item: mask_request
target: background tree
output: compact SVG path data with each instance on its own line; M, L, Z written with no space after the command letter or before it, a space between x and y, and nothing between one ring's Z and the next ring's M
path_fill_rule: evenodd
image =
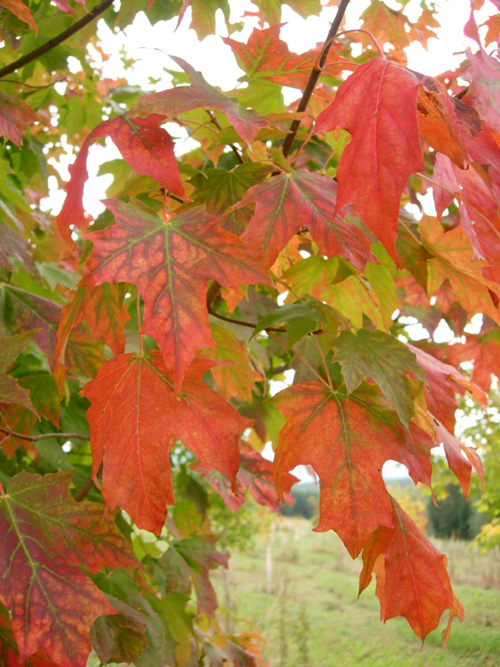
M474 0L466 31L477 43L458 69L435 78L407 69L405 48L415 40L426 46L436 26L435 3L423 0L417 20L409 21L404 1L396 12L380 0L369 4L358 31L341 30L348 0L342 0L322 44L298 56L280 39L281 1L255 0L257 24L246 43L239 40L226 2L177 1L81 3L70 0L0 0L3 47L0 69L0 172L0 279L2 450L0 458L0 638L6 663L85 665L92 646L102 663L121 661L139 665L258 664L261 644L252 633L234 636L219 627L210 571L229 562L211 525L210 498L214 490L235 513L248 492L261 504L276 511L296 480L290 473L299 463L312 466L321 480L318 531L336 530L352 558L362 553L361 592L376 573L383 620L402 615L422 641L448 612L447 641L453 617L464 617L440 554L385 488L381 470L388 459L406 465L413 482L431 486L431 449L443 443L449 465L467 496L472 468L483 474L476 450L454 438L456 395L467 391L484 408L498 354L500 149L498 105L497 14L478 29L475 11L484 3ZM189 17L200 39L215 31L215 13L220 8L232 36L224 38L243 73L240 88L222 93L189 64L176 56L172 88L140 90L100 75L106 55L95 35L97 16L119 31L143 8L151 21ZM82 206L89 147L109 136L122 156L101 169L113 176L103 214L92 220ZM42 207L52 176L67 192L57 220ZM166 122L186 129L197 146L177 159ZM414 219L404 206L421 202L431 185L437 215ZM431 337L443 318L463 346L437 345ZM289 386L270 399L269 383L286 369L294 372ZM54 163L65 154L75 157L69 183L63 184ZM304 16L321 12L320 0L288 0ZM407 317L424 325L429 337L411 342ZM471 336L465 326L476 313L486 316L480 332ZM286 106L282 87L300 90L300 101ZM274 465L259 453L269 440L275 449ZM457 366L465 360L475 361L472 379Z

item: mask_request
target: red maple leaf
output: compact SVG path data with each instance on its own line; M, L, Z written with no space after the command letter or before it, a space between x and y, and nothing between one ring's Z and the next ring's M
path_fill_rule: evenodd
M430 450L435 444L423 430L411 424L409 432L401 423L377 387L364 384L347 397L345 390L332 391L316 381L292 386L273 397L273 403L288 420L281 431L274 462L275 480L278 491L282 494L280 486L283 473L301 464L312 466L320 478L320 519L316 531L336 530L352 557L357 556L373 532L380 526L393 527L390 498L382 478L382 466L389 459L405 464L415 484L420 481L430 486Z
M107 361L100 369L95 379L86 385L83 392L92 404L87 414L91 430L91 442L93 457L93 472L95 479L102 460L103 465L102 492L110 510L119 505L128 512L139 527L160 534L167 514L167 506L174 503L169 457L171 447L177 438L196 455L203 466L216 468L234 484L239 464L238 438L241 432L253 422L239 415L224 399L201 382L202 375L214 363L202 358L194 362L188 369L180 396L175 396L173 375L165 365L160 352L154 351L142 355L126 354Z
M339 188L336 206L336 212L346 204L352 204L355 211L366 225L384 245L395 260L394 250L401 195L411 174L424 168L417 123L416 106L418 83L410 71L382 58L374 58L358 68L340 87L333 103L318 116L314 128L314 134L343 126L352 136L352 141L345 149L340 159L337 174Z
M129 166L139 173L148 175L162 187L181 198L184 193L173 148L173 142L167 131L159 126L165 121L165 116L154 114L144 118L121 116L102 122L90 133L81 148L75 163L70 168L71 178L66 187L67 195L57 221L61 236L71 243L71 224L81 229L84 225L84 214L82 202L84 187L88 174L86 165L89 148L95 139L110 136Z
M268 278L258 261L258 251L242 242L239 238L217 227L217 218L197 206L165 222L150 208L135 199L127 203L117 200L106 200L106 206L115 216L115 224L101 231L89 233L87 237L94 243L94 250L87 263L83 281L85 285L125 282L137 285L145 303L143 332L153 337L163 353L167 367L173 370L175 387L179 391L187 368L199 349L215 345L210 330L205 300L207 283L212 279L229 288L250 283L270 283Z
M393 527L381 526L371 537L363 549L363 569L360 576L360 593L367 587L371 580L373 571L377 576L376 594L379 598L381 607L381 617L384 621L397 616L404 616L417 636L422 640L437 627L444 611L449 608L451 614L463 618L463 609L454 596L446 567L447 557L437 551L395 501L391 497ZM461 608L459 614L455 613L457 605Z
M0 581L0 599L9 611L21 661L41 649L61 667L85 667L90 649L89 633L91 625L99 615L116 613L102 593L82 570L81 565L94 574L103 567L121 567L138 564L127 541L123 537L112 519L103 519L103 505L86 501L78 503L73 500L69 488L73 471L65 471L41 476L22 472L12 479L7 490L0 495L0 530L3 537L0 546L0 565L3 575Z

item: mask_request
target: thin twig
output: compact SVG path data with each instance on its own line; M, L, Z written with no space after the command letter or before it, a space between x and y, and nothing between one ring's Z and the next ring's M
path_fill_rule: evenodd
M60 34L39 47L10 64L0 69L0 79L16 71L27 64L37 59L41 56L53 49L83 28L91 22L112 5L113 0L104 0L85 16Z
M209 308L207 312L213 316L224 321L255 329L257 325L256 323L248 322L237 319L231 318L220 314ZM282 333L286 333L286 329L273 327L268 327L263 330Z
M235 145L231 143L232 144L228 144L229 146L233 151L240 164L244 164L244 161L238 150ZM209 116L212 123L220 130L222 130L221 126L213 115L211 111L207 109L206 111Z
M50 83L38 86L29 84L24 82L10 79L4 79L0 83L6 83L19 85L24 86L33 90L39 90L51 87L57 83L65 81L65 78L56 79Z
M0 427L0 432L4 433L10 436L32 442L40 440L54 438L70 440L78 439L83 440L88 440L90 439L88 435L81 434L75 433L49 433L34 435L27 435L13 431L4 427Z
M89 476L82 485L76 492L73 497L75 501L80 502L86 498L86 497L95 486L95 482L93 476ZM97 472L97 476L100 476L102 473L102 462Z
M337 13L328 33L323 51L319 61L312 70L308 81L297 109L297 112L301 113L305 111L324 66L332 44L332 38L336 35L341 23L350 0L341 0ZM290 131L285 140L283 146L283 156L287 158L300 125L300 120L294 120L291 125ZM329 41L330 43L326 46Z

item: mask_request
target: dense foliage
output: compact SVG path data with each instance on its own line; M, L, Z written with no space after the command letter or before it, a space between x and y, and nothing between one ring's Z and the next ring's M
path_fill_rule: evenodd
M446 643L453 617L464 617L446 571L446 561L386 489L381 470L388 459L406 465L413 482L431 486L431 450L442 443L450 467L468 496L472 467L482 475L481 458L454 436L457 395L467 392L483 407L500 359L500 115L497 13L478 29L475 16L484 2L474 0L465 33L475 42L458 69L435 78L407 69L405 48L416 40L425 47L437 27L435 2L422 0L417 20L409 21L406 0L396 10L376 0L360 16L362 29L344 32L342 22L349 0L341 0L325 41L299 56L280 39L281 0L255 0L253 12L239 19L256 25L246 43L237 37L243 23L231 23L228 0L124 0L120 3L64 0L0 0L0 131L5 140L0 149L0 389L2 448L0 456L0 663L85 666L92 647L100 660L149 665L254 665L262 662L258 635L226 633L218 623L210 570L227 566L229 553L216 545L221 532L226 545L250 536L226 531L219 496L233 513L239 511L247 495L276 512L297 479L290 473L299 463L311 466L321 481L318 531L335 530L353 558L362 553L361 592L376 574L382 620L403 615L422 641L447 612ZM216 11L224 16L230 36L223 38L243 72L239 88L224 92L208 83L189 63L173 55L173 87L137 89L100 75L106 55L95 34L98 15L115 31L126 27L142 9L151 21L190 20L200 39L214 32ZM109 136L122 156L100 168L113 176L103 213L93 220L82 207L89 148ZM67 194L57 219L45 210L51 177ZM431 187L437 214L414 219L405 205L421 206ZM321 0L287 0L303 17L321 12ZM178 157L173 125L189 132L195 147ZM452 329L457 344L436 344L432 336L442 319ZM76 157L69 182L64 184L54 163L66 154ZM421 323L425 337L411 341L407 324ZM282 87L297 89L300 100L286 106ZM479 334L465 328L475 314L484 315ZM273 465L260 455L269 440L276 451ZM289 387L270 395L285 371ZM471 378L458 365L473 360Z

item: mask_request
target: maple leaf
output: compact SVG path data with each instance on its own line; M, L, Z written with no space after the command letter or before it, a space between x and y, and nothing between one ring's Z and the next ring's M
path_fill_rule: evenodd
M298 170L276 176L263 183L250 188L241 201L241 207L255 202L255 212L241 238L248 243L261 246L263 250L263 264L267 268L272 266L278 254L286 245L292 236L303 227L307 227L323 255L330 257L340 255L349 259L357 268L363 268L368 260L376 261L370 250L370 244L358 228L346 222L337 214L337 186L333 180L321 175L304 170Z
M466 71L465 78L471 79L471 83L467 93L466 99L478 112L482 119L486 121L492 130L498 134L500 131L500 95L498 88L500 81L500 64L498 60L489 55L481 48L473 55L470 49L466 49L466 55L470 65L470 76Z
M90 636L92 647L104 665L112 661L119 662L134 663L148 645L146 634L146 629L152 627L146 615L138 611L118 598L106 594L106 598L116 610L116 614L109 616L104 615L97 618L91 629Z
M66 471L39 476L22 471L12 479L7 490L0 497L0 531L3 537L0 546L0 563L4 575L0 581L0 598L9 611L21 661L41 649L61 667L74 667L86 665L90 647L89 635L90 627L98 616L116 612L86 574L80 570L81 565L94 574L102 567L123 567L129 565L138 565L130 546L119 532L113 520L104 520L102 505L86 501L78 503L73 500L69 488L73 471Z
M88 234L87 238L94 243L94 250L87 263L83 281L84 285L125 282L136 284L145 302L143 333L151 335L160 347L168 367L173 369L176 392L180 389L185 372L198 350L214 345L208 320L208 313L205 301L207 284L210 278L227 287L259 282L269 284L269 280L258 261L258 251L242 242L239 238L217 227L217 219L199 207L192 208L165 222L150 208L135 199L126 204L117 200L105 200L106 207L115 215L115 224L103 230Z
M46 656L42 650L33 655L26 661L20 662L18 649L15 641L11 622L7 611L0 603L0 664L4 667L57 667L55 663Z
M57 346L57 332L62 310L62 306L58 303L11 285L3 284L3 298L4 320L9 330L15 333L37 330L32 341L46 354L50 367L55 368L54 350ZM72 331L65 347L66 361L69 371L73 373L81 373L91 378L104 360L102 345L93 339L80 324Z
M88 174L86 165L89 148L95 139L105 137L109 135L130 167L139 173L148 175L162 187L179 197L184 197L184 192L173 148L173 142L167 131L159 126L165 121L165 117L157 114L152 114L144 118L136 118L132 116L121 116L102 122L90 133L81 148L75 163L70 168L71 178L66 187L67 195L57 221L61 236L71 243L71 224L81 229L84 225L84 214L82 202L84 187Z
M477 313L485 313L500 324L500 313L494 304L491 294L500 297L500 288L497 284L482 277L480 271L486 264L483 260L473 261L473 250L469 239L465 232L459 227L446 232L438 220L425 216L419 226L423 245L434 257L427 262L428 268L428 282L427 291L429 296L433 296L445 279L449 280L451 286L464 310L471 316Z
M460 169L445 156L438 153L432 178L444 188L432 188L438 216L441 216L445 208L451 204L454 198L454 194L458 195L463 202L460 206L461 222L462 227L467 234L478 258L484 259L490 264L482 269L482 274L486 277L499 282L500 278L500 219L497 202L492 192L475 168Z
M493 332L487 336L467 335L466 342L452 345L448 348L448 353L447 358L450 364L457 366L465 361L473 360L474 364L471 381L487 393L491 390L491 376L493 372L498 377L500 377L500 340L497 332Z
M35 113L24 101L17 97L0 91L0 134L6 137L19 147L21 147L24 134L28 126L35 121L36 117Z
M130 318L123 303L125 292L122 286L116 286L106 284L96 287L78 287L71 303L62 309L57 334L57 344L54 350L54 358L63 364L66 345L71 331L83 321L88 323L94 336L105 341L115 355L123 353L125 348L124 326Z
M394 406L403 424L408 427L410 419L414 414L414 394L410 380L405 373L410 372L417 378L425 382L425 376L423 370L417 363L415 355L405 344L393 337L380 331L373 331L363 328L354 333L349 331L343 331L333 343L335 351L335 360L341 364L343 376L348 392L352 393L367 376L373 379L378 385L386 397Z
M197 463L192 466L221 497L232 512L236 512L245 502L246 491L248 487L252 496L257 503L268 508L277 513L279 509L280 500L274 484L273 471L273 463L254 450L246 441L240 441L240 466L236 478L236 493L233 489L228 479L213 470L209 470ZM291 506L294 501L290 492L291 488L299 479L289 473L285 473L282 477L280 484L285 501Z
M181 395L176 397L173 380L159 352L154 351L143 355L125 354L106 362L99 370L95 379L85 386L83 392L92 404L87 413L90 426L94 478L102 461L103 465L102 489L105 500L110 509L120 506L130 514L136 524L159 535L164 524L167 512L166 506L174 503L169 458L172 440L178 439L196 455L204 466L216 468L233 483L235 479L239 463L238 435L253 422L241 416L221 397L202 383L201 376L212 364L204 358L194 362L187 371ZM117 419L121 426L118 433L116 429Z
M418 84L411 72L395 64L380 58L374 58L359 67L339 88L334 102L317 117L313 133L328 131L340 126L352 134L352 140L343 151L337 171L338 191L335 213L347 204L352 204L355 212L384 245L395 260L395 245L401 195L411 174L424 168L423 158L419 138L416 111Z
M486 408L486 396L464 373L453 366L445 363L436 358L424 350L412 345L408 346L415 354L419 365L423 368L427 384L425 391L427 403L429 410L449 431L453 432L455 424L455 411L458 406L455 396L457 391L463 393L466 388L479 404Z
M439 422L435 421L436 437L443 445L449 466L459 481L467 500L468 498L472 468L474 467L481 479L484 488L484 483L483 468L481 460L474 447L469 447L463 444ZM462 454L465 454L465 458Z
M399 616L404 616L417 636L423 641L428 634L438 626L443 612L447 609L453 610L457 602L452 590L448 573L446 569L447 557L437 551L395 501L391 497L393 523L393 527L382 526L375 531L363 549L363 569L360 576L360 593L369 585L374 571L377 576L376 594L379 598L381 607L381 617L383 621ZM460 619L464 618L462 607Z
M191 85L179 87L157 93L143 94L127 114L131 116L147 116L151 114L161 114L168 120L172 120L178 115L190 110L198 108L218 108L226 114L227 119L234 127L239 136L247 143L251 144L260 129L271 126L280 127L277 123L243 107L233 98L227 96L206 82L202 75L181 58L170 56L189 76Z
M2 7L13 13L17 18L31 26L35 31L36 35L38 33L38 29L34 20L31 13L30 9L20 0L1 0L0 5Z
M36 332L31 332L2 338L0 349L0 403L15 403L26 407L38 416L30 400L28 391L20 387L17 381L14 377L7 375L7 371L19 355L23 352L34 336Z
M222 363L215 366L211 369L212 376L222 396L227 400L234 398L251 401L253 384L263 379L252 365L245 344L239 341L237 337L229 330L221 326L212 324L211 329L217 347L213 349L209 348L206 355L217 361L230 363Z
M239 236L246 227L253 214L253 206L249 205L245 207L235 206L243 197L250 187L261 182L270 174L271 170L268 166L252 163L245 163L238 166L229 172L210 168L205 169L204 174L197 174L191 181L196 188L192 196L193 200L197 203L205 202L208 212L214 215L221 215L218 223L221 228Z
M278 23L263 30L255 28L246 43L223 37L223 42L230 46L236 58L239 67L246 73L245 80L249 78L258 82L267 81L280 85L303 89L309 80L310 73L322 53L319 48L313 49L299 55L290 51L286 42L279 38L282 25ZM322 70L322 75L337 71L339 62L344 60L332 49ZM328 60L335 60L336 68L332 67ZM349 61L345 60L347 66Z
M220 566L228 567L229 552L220 553L216 551L215 544L217 537L213 535L192 535L184 539L172 541L159 563L164 569L166 581L165 590L167 594L173 592L189 594L193 582L196 591L198 600L198 611L210 617L214 617L217 606L217 600L215 591L209 579L209 571Z
M435 445L421 428L410 425L410 431L403 427L395 414L390 409L377 388L364 384L347 397L345 390L332 391L317 381L293 386L277 394L272 401L288 420L281 431L274 462L275 480L278 491L281 495L280 483L282 474L300 464L312 466L320 479L320 519L316 531L336 530L352 557L357 556L372 533L381 525L393 527L391 504L381 473L384 462L390 459L405 464L415 484L419 481L430 485L430 449Z
M27 240L17 232L4 224L0 224L0 265L9 269L13 268L8 258L10 254L26 271L38 281L41 282L40 274L36 265L30 252L30 247Z

